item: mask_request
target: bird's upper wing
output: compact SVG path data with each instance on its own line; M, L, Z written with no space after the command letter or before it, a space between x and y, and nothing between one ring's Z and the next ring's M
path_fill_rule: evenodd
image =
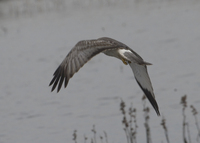
M150 63L143 61L143 59L138 60L137 56L133 53L129 52L124 52L124 56L129 60L132 62L130 63L129 64L134 74L136 80L139 85L150 102L154 108L157 114L160 115L159 110L157 103L155 99L155 95L154 94L152 85L148 74L146 65L150 65Z
M60 89L64 81L64 86L66 87L70 78L87 62L93 57L101 52L105 50L113 49L119 47L119 45L115 43L110 42L103 39L99 39L95 40L86 40L78 42L75 46L69 53L54 73L53 76L54 76L49 85L49 86L53 85L52 90L53 91L56 87L58 85L57 91L58 93Z

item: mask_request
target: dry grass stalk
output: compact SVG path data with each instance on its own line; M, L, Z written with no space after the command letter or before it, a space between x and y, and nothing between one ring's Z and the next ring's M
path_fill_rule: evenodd
M136 108L133 108L131 103L131 107L129 109L129 115L130 119L129 122L130 128L131 138L132 142L137 143L136 137L137 131L138 125L137 127L136 113ZM133 126L134 124L134 128Z
M100 136L101 143L103 143L103 138L104 137Z
M150 117L149 116L150 109L147 107L146 106L146 99L145 101L146 97L144 95L142 98L143 104L143 108L145 121L144 125L146 130L146 137L147 143L152 143L150 130L149 121Z
M76 135L77 131L78 130L74 130L73 137L74 142L77 143L77 133Z
M124 130L126 135L127 141L127 143L137 143L136 138L137 129L136 114L136 109L132 108L132 105L129 109L129 113L128 113L130 118L129 121L127 120L125 108L125 104L123 100L121 100L120 107L121 113L122 111L123 118L122 123L124 126Z
M107 133L104 131L104 134L106 143L108 143Z
M198 134L197 135L197 139L196 139L198 143L200 140L200 127L199 127L197 115L198 113L196 109L193 105L189 106L191 107L193 115L195 119L195 124L197 128Z
M93 129L90 131L92 131L94 135L92 141L94 142L92 143L97 143L96 138L96 134L95 125L93 125Z
M183 139L184 143L188 143L186 136L186 128L187 124L186 119L185 110L187 106L187 102L186 98L187 100L187 95L184 95L181 99L181 100L180 104L184 107L182 109L183 121L182 125L183 129L183 134L182 132L183 136Z
M163 127L165 134L165 138L166 136L167 143L170 143L168 134L168 130L166 124L166 119L163 117L165 116L162 117L161 126Z
M132 107L132 103L127 113L125 109L126 106L124 101L122 100L121 99L120 108L121 113L122 111L123 118L122 123L124 127L123 129L124 129L126 135L127 141L127 143L137 143L136 138L137 131L138 125L137 127L136 113L136 109ZM186 122L186 113L185 113L187 106L187 97L185 94L181 99L181 100L180 104L182 105L182 109L183 121L182 126L183 132L183 142L186 143L191 143L190 132L189 128L189 124L190 123ZM149 118L150 120L149 114L150 110L147 106L146 108L146 98L144 95L142 99L143 103L143 108L145 121L144 125L146 130L146 137L147 143L152 143L151 135L150 133ZM198 123L197 115L198 113L196 109L191 104L191 111L195 119L195 123L198 131L197 140L199 143L200 139L200 127ZM166 124L166 120L163 115L163 117L161 121L161 126L162 126L164 130L167 143L170 143L168 134L168 130ZM91 138L91 143L97 143L95 125L93 125L93 127L91 131L93 132L93 138ZM77 143L77 131L75 130L73 134L73 139L75 143ZM108 143L107 134L104 130L105 143ZM84 139L85 139L84 143L89 139L84 135ZM100 136L101 143L103 143L103 136ZM129 116L128 120L127 117L127 116Z
M84 143L86 143L88 138L84 135Z

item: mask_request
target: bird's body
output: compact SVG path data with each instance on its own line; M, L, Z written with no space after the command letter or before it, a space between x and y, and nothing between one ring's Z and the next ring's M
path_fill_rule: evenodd
M151 82L148 74L146 65L151 65L150 63L146 62L135 52L123 43L107 37L102 38L90 40L84 40L77 43L74 48L71 49L71 50L63 61L57 69L54 74L54 76L49 85L53 85L52 90L53 91L56 87L58 84L57 92L59 92L64 81L64 86L66 87L70 78L88 61L93 57L98 54L102 52L106 55L118 58L119 59L125 64L129 64L135 76L135 78L137 82L143 91L144 93L151 103L158 115L160 115L157 103L155 99Z

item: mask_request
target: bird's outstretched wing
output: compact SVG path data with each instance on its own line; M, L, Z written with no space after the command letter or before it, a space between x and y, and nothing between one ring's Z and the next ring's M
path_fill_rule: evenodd
M109 42L110 41L106 41L103 39L98 39L96 40L86 40L78 42L71 50L69 53L54 73L53 76L54 76L49 85L49 86L53 85L51 91L53 91L56 87L58 85L57 91L58 93L60 89L64 81L64 86L66 87L70 78L86 63L93 57L103 51L111 49L118 48L119 46L118 44Z
M157 114L160 115L159 110L157 103L155 99L155 95L154 94L152 85L147 71L147 66L145 65L152 65L149 63L142 60L144 59L142 59L139 61L134 60L136 59L134 53L132 53L127 50L129 52L124 52L123 55L130 61L132 61L129 64L134 74L136 80L140 87L143 91L146 96L154 108Z

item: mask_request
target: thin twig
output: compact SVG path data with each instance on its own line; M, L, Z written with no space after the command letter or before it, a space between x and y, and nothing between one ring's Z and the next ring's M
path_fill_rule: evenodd
M104 131L104 135L105 137L106 143L108 143L107 133Z
M142 98L143 104L143 108L145 121L144 125L146 130L146 135L147 143L152 143L150 131L149 122L150 117L149 116L149 112L151 110L147 107L146 106L146 100L145 102L146 97L144 95Z
M167 141L167 143L170 143L168 134L168 130L166 126L166 120L163 115L162 119L161 124L164 130L166 139Z
M74 142L77 143L77 133L76 135L77 130L74 130L73 137Z
M186 124L188 136L188 142L191 143L191 140L189 127L189 123Z
M84 143L86 143L88 138L84 135Z
M182 109L183 121L182 126L183 124L183 139L184 143L187 143L186 133L185 129L186 131L186 123L187 125L186 120L185 110L187 106L187 100L186 102L187 97L185 94L181 99L180 105L181 103L183 107Z
M93 129L90 131L92 131L94 135L93 139L94 143L97 143L96 138L96 134L95 125L93 125Z
M195 119L195 124L197 128L198 134L197 135L197 139L196 139L198 143L200 139L200 127L199 127L197 115L198 113L196 109L193 105L189 106L191 107L193 115Z

